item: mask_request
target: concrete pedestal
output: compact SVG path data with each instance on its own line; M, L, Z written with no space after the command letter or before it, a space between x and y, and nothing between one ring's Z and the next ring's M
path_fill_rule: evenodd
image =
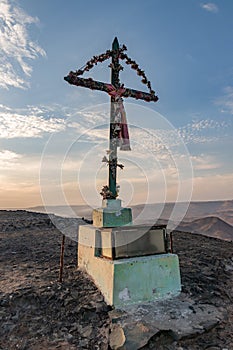
M174 254L162 254L137 257L125 258L117 260L112 260L97 256L98 246L96 249L96 239L98 228L89 225L79 226L78 266L86 271L94 280L96 284L100 289L107 303L118 308L122 307L126 305L135 304L142 302L147 302L165 298L172 295L176 295L180 292L181 287L178 256Z
M121 226L130 225L132 222L132 212L131 208L123 208L121 205L121 200L119 199L107 199L102 201L102 207L93 210L93 225L96 227L117 227Z

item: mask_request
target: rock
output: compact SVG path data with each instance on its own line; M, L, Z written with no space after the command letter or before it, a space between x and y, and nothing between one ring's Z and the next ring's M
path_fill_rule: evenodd
M68 342L71 342L73 339L74 338L73 335L68 333L65 338L66 338Z
M88 339L82 339L81 341L80 339L79 345L80 349L88 349L89 342Z
M81 329L81 336L84 338L88 338L88 340L91 336L92 332L92 328L91 326L87 326Z
M73 302L73 297L72 296L68 296L64 301L64 306L66 306L70 303Z
M132 306L127 306L120 312L113 311L111 314L112 321L114 319L114 324L122 329L125 337L124 350L131 350L138 349L148 344L148 343L152 337L154 338L162 332L167 332L167 336L177 341L186 338L190 338L199 335L212 328L222 320L224 319L224 314L215 307L208 304L197 305L190 299L186 300L185 295L182 295L178 297L164 301L159 301Z
M151 338L156 336L160 331L159 329L153 328L149 325L142 321L142 322L133 323L126 326L123 329L125 336L125 343L124 345L125 349L130 350L139 349L148 344L148 342Z
M109 344L111 349L113 350L117 350L121 348L124 344L126 339L125 336L123 329L118 325L113 325L111 329L110 335L109 338Z
M1 299L3 300L0 300L0 306L5 307L9 306L9 300L5 299Z

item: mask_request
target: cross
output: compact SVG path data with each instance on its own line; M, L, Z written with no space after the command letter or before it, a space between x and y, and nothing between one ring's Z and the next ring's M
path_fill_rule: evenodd
M125 130L120 130L119 125L119 120L116 120L116 114L121 110L120 114L124 113L123 101L122 97L130 97L150 102L151 101L157 102L158 98L151 88L150 83L145 76L144 71L140 70L136 62L131 60L127 55L122 52L126 50L126 47L120 48L119 43L117 38L115 38L112 44L112 50L105 51L107 52L97 57L95 56L87 63L85 69L81 69L75 72L70 72L69 75L64 78L67 82L73 85L89 88L93 90L98 90L106 92L111 96L110 121L109 153L109 158L108 162L109 166L109 187L110 198L115 199L117 196L116 177L117 173L117 166L123 167L122 165L117 163L117 151L119 135L119 132L125 132L126 138L123 142L128 140L128 133L126 121L122 125ZM119 58L123 59L127 58L126 63L131 64L132 69L137 69L138 75L141 75L150 90L150 93L127 88L120 84L119 73L123 68L119 62ZM87 79L78 77L85 72L83 71L88 71L98 62L102 62L112 56L112 63L110 64L111 70L111 84L95 81L91 78ZM130 149L129 145L126 144L126 149Z

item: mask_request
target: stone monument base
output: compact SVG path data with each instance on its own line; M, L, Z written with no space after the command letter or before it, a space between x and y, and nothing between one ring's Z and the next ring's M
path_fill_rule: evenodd
M114 260L101 257L96 254L98 247L96 247L96 239L97 233L100 229L89 225L79 226L78 264L79 268L83 268L94 280L96 284L100 289L107 303L117 308L132 304L137 304L143 302L148 302L160 299L164 299L170 296L179 294L181 290L181 286L178 255L172 254L160 254L144 256L125 258Z
M106 199L102 201L102 207L93 210L93 225L96 227L117 227L121 226L130 225L132 222L132 212L131 208L123 208L121 205L121 200L119 199Z

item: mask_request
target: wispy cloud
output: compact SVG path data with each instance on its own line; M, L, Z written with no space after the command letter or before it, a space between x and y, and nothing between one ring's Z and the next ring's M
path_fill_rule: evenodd
M220 139L221 137L225 136L226 131L229 126L227 122L225 121L218 121L211 119L204 119L200 120L194 121L186 125L177 129L177 131L180 137L184 140L185 144L199 144L203 143L216 141Z
M212 3L208 2L210 3L202 3L201 6L203 9L209 12L216 13L219 11L218 6L216 4Z
M218 160L216 160L214 156L211 156L207 154L201 154L197 156L191 156L191 160L194 168L194 170L208 171L209 170L219 169L222 165Z
M58 132L65 129L65 123L64 119L56 118L52 117L48 117L49 113L47 111L36 108L30 107L23 109L12 109L6 106L0 105L0 138L8 139L17 138L41 137L45 133L49 133Z
M15 165L18 160L22 157L21 155L11 151L7 150L4 150L0 151L0 169L3 170L14 168L15 170Z
M7 89L10 87L24 88L29 86L28 79L32 72L32 68L30 61L35 59L39 56L46 56L45 52L37 43L32 41L29 35L28 26L32 24L36 24L39 22L38 18L29 16L26 12L17 5L17 3L10 0L1 0L0 7L0 87Z
M203 143L216 141L225 135L230 123L223 121L218 121L211 119L200 119L187 124L179 128L170 129L166 130L158 129L146 129L140 128L130 127L130 134L134 139L137 143L137 148L140 153L140 148L144 148L153 153L157 155L160 154L162 160L169 151L172 152L180 146L184 144L203 144Z
M20 157L22 156L14 152L7 150L3 150L1 151L0 152L0 161L10 160L15 159Z
M204 200L209 199L207 200L226 199L232 199L233 195L233 180L232 173L228 173L230 174L223 174L204 176L195 177L194 180L194 188L192 200Z
M46 133L54 133L47 144L44 154L45 160L41 161L41 154L36 150L31 154L31 150L23 149L14 148L12 140L5 141L5 150L0 151L0 170L2 207L14 206L10 203L15 203L15 193L25 199L25 203L39 203L39 171L40 173L40 181L45 181L45 188L53 201L60 196L66 197L73 203L77 202L81 192L84 199L92 198L97 203L100 198L99 194L101 187L105 184L108 169L101 161L108 147L109 127L109 109L105 110L92 109L79 112L63 105L39 106L28 106L16 109L6 106L0 105L0 138L12 139L18 137L42 137ZM192 174L190 161L192 161L198 180L202 187L207 186L208 181L202 179L218 171L213 170L220 169L221 165L217 158L210 154L202 148L201 154L190 156L183 144L198 144L219 139L229 128L229 124L220 120L206 119L194 121L179 128L161 128L157 123L153 129L133 125L129 125L132 152L119 152L119 161L125 165L124 171L119 171L119 181L121 188L122 197L127 202L129 198L134 198L138 202L147 200L147 192L150 196L149 201L162 200L166 196L167 200L181 199L191 191L190 181ZM215 178L222 184L223 179ZM197 186L198 194L202 193ZM25 205L19 201L19 206ZM80 146L79 141L85 143ZM34 145L38 140L33 140ZM77 174L79 174L79 178L77 182ZM25 191L26 197L22 196Z
M0 208L25 207L37 205L37 203L41 203L40 193L39 186L39 178L38 174L40 165L40 156L32 156L24 154L20 154L6 149L0 152Z
M62 105L42 106L27 106L24 108L11 108L4 105L0 105L0 138L31 137L40 137L46 132L52 133L64 130L71 131L72 129L80 141L91 143L102 143L108 140L109 126L109 117L108 112L95 110L77 112L77 110ZM209 119L195 120L179 128L157 129L138 127L129 123L129 130L132 141L135 142L134 151L144 148L153 153L162 155L168 150L183 144L201 144L207 142L213 142L226 135L227 130L232 126L231 122ZM216 103L229 109L233 114L233 88L226 88L226 95Z
M170 127L163 129L158 128L158 129L142 127L137 127L129 123L129 129L131 138L138 144L138 147L144 147L152 152L158 153L170 148L178 146L182 143L188 144L192 143L197 144L201 144L207 142L212 142L217 140L222 136L224 136L229 126L229 122L211 119L199 119L178 128L174 128ZM67 125L72 128L74 128L81 133L83 132L82 140L89 142L100 143L108 138L108 122L109 117L107 112L103 113L95 110L86 112L76 112L76 117L74 113L67 113L71 118ZM232 107L232 113L233 111L233 89L228 89L227 101L224 102L229 108Z
M162 158L168 150L176 148L184 144L202 144L208 142L218 141L227 134L229 129L232 125L231 121L217 120L209 118L199 118L178 128L173 127L167 122L163 122L157 117L158 124L162 125L157 127L148 128L148 126L143 127L143 122L139 126L133 125L129 122L129 131L131 140L134 142L134 152L143 148L157 155L160 154ZM56 106L56 113L61 110L67 121L67 128L74 129L76 133L80 135L79 139L83 142L94 143L102 143L108 139L109 135L109 107L103 104L81 111L70 109L63 106ZM233 88L227 88L227 100L228 106L233 108ZM131 109L127 106L129 109L127 117L131 121L131 114L137 115L138 111L135 109ZM155 125L154 120L151 125Z
M221 112L225 113L229 113L233 115L233 87L231 86L226 86L224 90L224 95L216 100L215 104L221 106Z

